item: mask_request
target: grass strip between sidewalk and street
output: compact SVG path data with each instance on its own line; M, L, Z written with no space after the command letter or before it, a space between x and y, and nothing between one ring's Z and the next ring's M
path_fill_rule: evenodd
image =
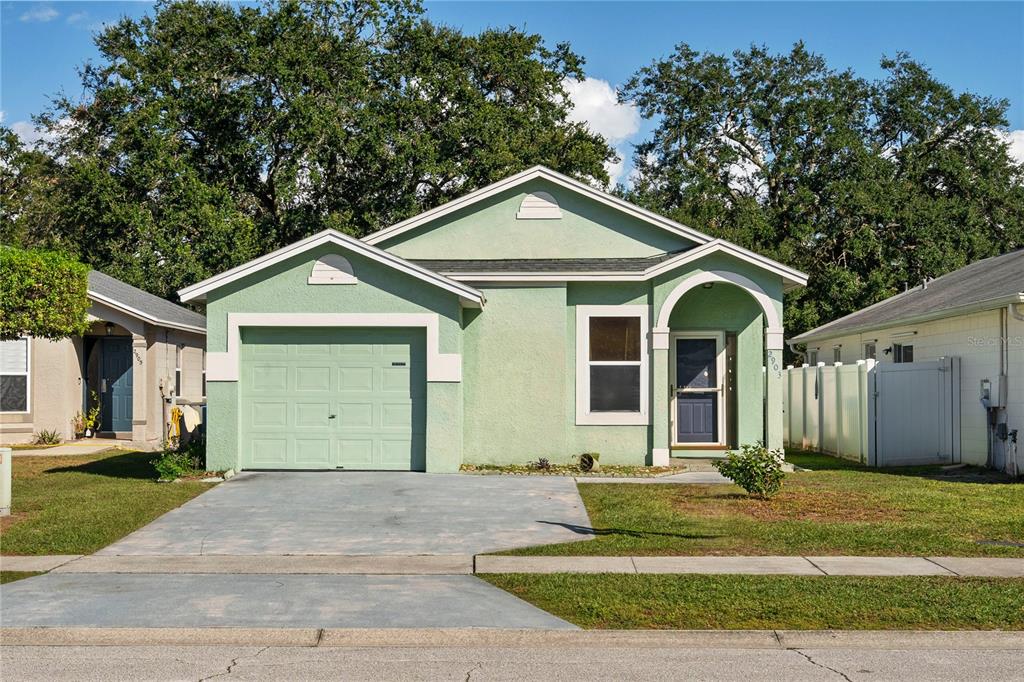
M115 541L209 489L210 485L196 482L158 483L151 462L156 453L115 451L90 455L58 456L29 456L13 458L12 515L0 520L0 553L10 555L89 554Z
M593 527L579 531L592 540L518 549L503 553L521 555L641 556L646 555L793 555L962 556L1024 557L1024 485L997 473L974 468L943 470L936 467L875 470L832 457L803 453L787 453L788 461L811 470L787 474L782 490L768 501L750 497L733 485L673 484L577 484Z
M824 629L1015 630L1024 629L1024 579L929 577L814 577L794 576L562 574L493 574L479 577L561 618L588 629Z

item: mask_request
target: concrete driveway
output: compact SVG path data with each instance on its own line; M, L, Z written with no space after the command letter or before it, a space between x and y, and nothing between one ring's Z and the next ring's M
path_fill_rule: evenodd
M589 520L572 478L426 474L406 472L276 472L241 474L163 516L147 526L98 552L102 555L467 555L525 546L589 539Z

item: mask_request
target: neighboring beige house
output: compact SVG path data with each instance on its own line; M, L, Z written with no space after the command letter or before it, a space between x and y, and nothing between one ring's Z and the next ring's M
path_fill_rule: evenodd
M790 339L790 347L804 345L807 364L842 362L846 365L869 357L881 363L923 361L956 356L961 358L961 461L1004 469L1007 461L1012 462L1018 446L1013 436L1024 437L1024 249L985 259Z
M203 402L205 390L205 320L204 316L93 270L88 279L90 330L84 335L56 342L35 338L25 338L0 342L0 443L30 443L41 430L56 430L65 440L75 437L72 421L77 412L86 410L94 391L101 408L98 436L132 441L138 447L155 447L163 442L171 397L184 403ZM186 407L190 423L196 423L199 409Z

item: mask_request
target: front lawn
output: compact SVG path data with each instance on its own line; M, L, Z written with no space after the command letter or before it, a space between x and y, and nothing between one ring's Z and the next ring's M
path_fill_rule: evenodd
M156 483L156 474L150 462L156 455L152 453L116 451L91 455L61 456L26 456L13 458L13 514L0 520L0 552L6 555L84 554L93 552L137 529L210 488L210 484L192 483Z
M788 475L779 495L767 501L750 498L735 486L686 484L602 484L582 483L578 486L593 525L593 540L513 550L512 554L569 555L935 555L1024 557L1024 534L1024 486L976 469L869 470L828 456L793 454L786 457L797 466L813 469Z
M997 579L937 577L888 577L556 574L541 575L497 574L480 577L551 613L584 628L615 629L980 629L1018 630L1024 628L1024 579Z

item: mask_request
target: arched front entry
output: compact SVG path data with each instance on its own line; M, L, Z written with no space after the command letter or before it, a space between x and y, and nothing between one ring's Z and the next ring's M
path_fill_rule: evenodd
M747 443L764 440L771 447L781 447L781 355L783 339L780 303L753 280L732 271L705 271L680 281L655 309L652 336L654 398L652 464L667 464L672 453L681 456L712 456Z

